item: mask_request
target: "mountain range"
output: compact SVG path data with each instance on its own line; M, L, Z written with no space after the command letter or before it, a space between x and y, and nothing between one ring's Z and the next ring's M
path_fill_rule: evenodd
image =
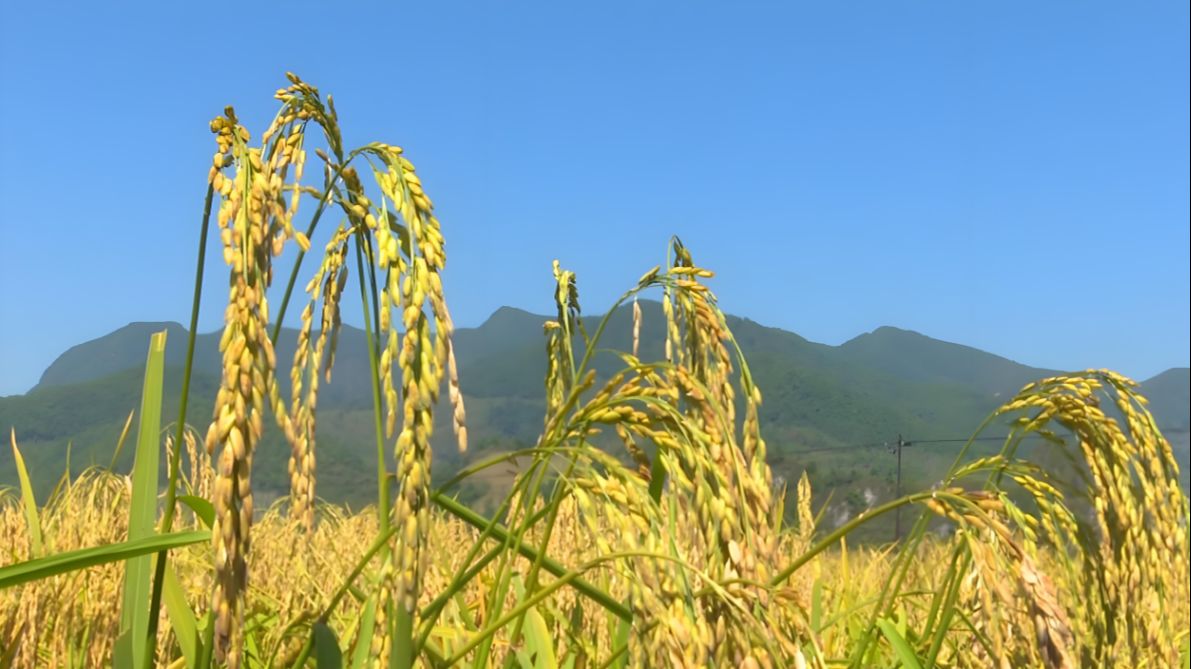
M728 322L765 397L760 416L775 474L790 481L807 470L819 494L834 493L836 508L853 511L892 493L896 460L884 449L900 437L917 445L903 454L903 486L928 486L945 471L959 446L990 412L1031 381L1057 372L1024 365L984 351L892 327L882 327L836 346L815 343L793 333L730 315ZM38 384L26 394L0 398L0 429L14 429L41 499L68 465L74 473L87 464L109 464L127 415L138 406L149 334L168 330L164 422L175 418L187 332L180 324L138 322L65 351L44 372ZM494 451L532 445L542 425L546 348L541 326L547 317L504 306L478 327L457 329L455 340L461 385L466 400L471 450L458 455L445 419L436 430L434 476L437 480ZM323 386L319 402L318 443L318 495L332 501L360 505L369 502L374 487L375 451L365 333L346 324L342 329L332 382ZM1173 368L1141 383L1154 415L1173 443L1187 478L1190 373L1187 368ZM202 434L211 413L220 367L218 332L198 335L188 420ZM253 485L264 499L285 493L288 450L274 427L257 451ZM659 303L643 302L642 359L661 359L665 324ZM601 347L621 351L631 348L631 310L625 306L611 315ZM0 449L0 485L16 484L15 469L10 448ZM276 354L280 364L292 359L296 331L283 329ZM615 359L596 355L597 369L608 372ZM130 447L116 457L117 467L129 467ZM590 332L598 319L585 317ZM994 424L987 434L1004 434Z

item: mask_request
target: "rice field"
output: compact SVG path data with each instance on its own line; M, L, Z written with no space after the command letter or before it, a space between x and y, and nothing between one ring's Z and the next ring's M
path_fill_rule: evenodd
M137 457L131 474L91 469L37 501L27 480L0 499L0 666L239 667L1013 667L1188 666L1189 508L1174 457L1132 381L1103 369L1032 382L994 414L1015 426L997 455L974 457L964 448L940 485L889 501L833 529L819 530L807 478L788 491L774 485L758 410L764 399L708 285L713 274L675 237L666 264L646 271L607 312L647 295L661 300L667 327L663 359L639 359L641 312L635 309L631 350L598 352L607 319L589 333L580 319L578 277L556 263L550 282L558 314L542 325L548 362L541 434L534 448L482 460L437 489L431 486L433 416L447 410L459 449L467 449L467 416L456 370L452 322L442 281L447 233L410 159L400 147L379 141L347 149L332 98L291 74L275 118L256 143L230 107L210 123L217 149L207 176L187 367L189 371L212 219L229 280L222 341L223 377L212 416L185 416L188 370L177 425L160 425L164 332L150 340L141 407L126 436ZM375 505L356 513L318 503L317 410L319 387L332 378L342 299L362 305L370 357L377 481ZM253 505L253 451L265 429L279 429L290 446L290 496L262 511ZM456 501L453 490L514 457L526 463L488 517ZM849 546L849 535L875 518L902 510L915 521L901 543L880 547ZM1017 456L1026 438L1042 438L1080 464L1076 486ZM292 301L301 327L293 360L278 360L273 349ZM619 372L596 376L595 356L617 359ZM317 178L304 178L308 147L318 162ZM299 251L291 268L273 267L289 247ZM944 538L927 529L941 518L955 530ZM20 465L19 434L10 445Z

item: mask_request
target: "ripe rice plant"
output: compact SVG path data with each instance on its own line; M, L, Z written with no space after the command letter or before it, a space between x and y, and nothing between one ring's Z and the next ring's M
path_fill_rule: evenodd
M0 531L8 548L0 560L0 666L341 667L699 667L974 667L1187 666L1190 518L1174 457L1131 381L1106 370L1076 373L1031 383L995 414L1014 418L1012 433L997 456L969 458L965 447L940 485L892 500L828 532L818 531L807 477L794 490L796 518L784 518L786 490L774 486L757 410L764 399L706 281L713 275L675 238L666 264L644 273L590 333L581 321L577 276L554 263L555 317L544 324L548 366L541 436L531 449L490 455L432 491L430 475L436 412L447 411L460 449L467 449L466 419L441 273L446 263L442 228L414 166L398 146L377 142L346 150L332 99L291 74L276 116L255 146L231 107L211 123L218 150L209 171L179 421L163 441L168 480L158 485L164 332L151 341L131 475L91 468L38 504L28 483L15 434L10 444L23 478L19 493L0 496ZM354 268L370 361L376 455L376 504L356 514L316 502L319 385L332 379L342 303ZM213 210L230 281L221 348L224 374L205 436L187 426L186 406L210 216ZM661 293L666 335L663 360L640 359L641 310L633 308L632 351L607 351L599 345L615 309L649 292ZM288 397L283 397L274 347L318 223L335 211L339 219L306 286ZM253 503L253 454L270 419L290 443L290 496L260 512ZM453 497L468 477L515 459L526 463L494 513L486 518ZM905 541L882 548L848 547L851 531L906 506L921 512ZM1036 434L1079 462L1082 481L1064 483L1017 455L1022 439ZM276 260L291 244L299 247L275 314L267 299ZM303 182L308 128L315 131L322 184ZM942 517L956 529L947 539L927 532L929 521ZM294 227L304 198L315 204L305 229Z

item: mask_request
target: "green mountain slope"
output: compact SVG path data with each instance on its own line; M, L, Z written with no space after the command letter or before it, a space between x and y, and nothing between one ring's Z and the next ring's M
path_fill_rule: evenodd
M776 475L790 480L809 469L820 492L842 491L839 496L851 511L892 492L896 460L881 447L901 435L911 440L966 438L985 416L1026 382L1054 373L1020 364L982 351L886 326L837 346L824 345L744 318L728 318L765 398L761 415ZM174 420L186 332L177 323L135 323L66 351L45 371L39 384L26 395L0 398L0 429L15 428L41 493L62 473L70 442L72 470L91 463L107 465L128 412L138 405L141 376L149 333L168 328L166 422ZM486 452L532 444L541 427L545 352L542 324L547 317L507 307L498 310L478 328L460 328L455 335L462 387L467 402L472 451L462 456L455 452L445 411L436 430L435 475L441 479ZM372 498L375 452L367 358L363 331L345 325L341 334L333 381L323 386L319 404L319 495L334 501L364 504ZM190 421L202 432L210 415L220 367L218 332L198 335ZM1184 428L1188 425L1188 369L1171 369L1142 385L1162 426ZM262 501L285 492L288 448L272 428L258 451L254 479ZM903 456L903 477L906 487L928 485L939 477L954 456L955 442L913 449ZM642 358L663 358L664 321L659 303L643 301ZM631 346L632 310L626 306L610 316L602 343L604 348L627 351ZM292 359L296 331L285 330L277 346L280 365ZM0 485L15 483L11 452L0 448ZM598 350L593 359L604 374L618 366L617 358ZM1186 434L1172 438L1182 461L1186 462ZM584 317L584 327L594 333L600 318ZM287 375L282 373L283 396L288 396Z
M971 347L935 340L915 332L886 326L850 340L839 347L840 352L853 360L887 372L901 378L924 382L966 386L990 394L1002 393L1009 389L1016 390L1027 383L1053 371L1029 367Z
M1164 427L1175 427L1185 429L1189 427L1189 406L1191 406L1191 368L1172 368L1142 383L1140 388L1150 401L1150 409Z

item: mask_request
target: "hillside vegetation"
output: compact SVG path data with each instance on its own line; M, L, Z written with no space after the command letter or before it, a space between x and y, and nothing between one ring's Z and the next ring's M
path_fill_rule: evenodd
M757 383L766 390L766 402L760 409L770 443L770 463L779 477L792 482L809 469L817 483L817 502L833 499L832 518L848 516L894 494L895 458L888 452L899 434L910 440L966 438L982 419L1025 383L1056 372L1022 365L993 354L886 326L837 346L820 345L788 332L729 315L727 321L754 366ZM89 464L109 464L127 416L134 407L144 366L144 344L152 331L166 330L172 343L185 341L186 329L176 323L135 323L66 351L45 371L39 384L26 395L0 398L0 428L17 430L26 448L38 494L46 494L65 469L68 442L75 471ZM450 446L449 429L439 430L434 442L445 454L436 463L436 480L445 480L484 454L531 446L540 434L545 392L542 324L550 318L505 306L476 328L458 328L455 333L461 388L469 407L470 454L459 456ZM364 331L343 325L333 379L321 389L318 440L325 477L318 494L327 501L359 506L370 501L368 469L371 463L371 396ZM1188 369L1171 369L1141 385L1161 426L1168 430L1186 482L1188 469ZM190 416L209 414L220 365L217 333L197 336ZM903 458L904 489L930 485L943 475L961 441L917 446ZM261 444L259 489L267 500L282 495L289 485L284 472L288 449L279 433L268 433ZM641 300L643 356L661 357L665 319L659 302ZM165 421L173 418L185 349L176 343L167 347ZM632 308L624 305L610 317L605 336L609 350L631 347ZM297 331L283 329L276 354L283 360L292 358ZM467 496L486 497L490 485L508 485L509 477L490 477L469 487ZM11 455L0 451L0 485L17 483ZM132 454L126 451L116 461L118 470L128 471ZM879 523L871 536L889 537L887 523ZM612 367L598 356L595 368L605 376ZM584 326L593 330L598 319L585 316ZM280 380L283 395L288 394L288 378Z

